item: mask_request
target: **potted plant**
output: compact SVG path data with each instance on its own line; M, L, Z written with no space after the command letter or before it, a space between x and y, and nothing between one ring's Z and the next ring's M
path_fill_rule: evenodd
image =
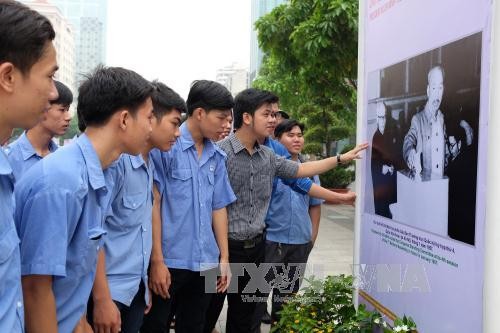
M273 327L271 332L311 332L358 333L381 332L385 333L402 332L414 332L417 328L411 317L396 318L392 327L387 323L378 311L370 311L362 304L355 308L353 302L353 276L338 275L340 276L329 276L324 280L319 280L314 278L306 279L308 285L286 303L280 313L280 321Z

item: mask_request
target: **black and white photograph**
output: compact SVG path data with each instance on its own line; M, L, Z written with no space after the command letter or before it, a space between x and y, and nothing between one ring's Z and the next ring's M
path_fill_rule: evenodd
M367 109L367 138L371 146L366 154L367 174L365 188L365 213L373 214L429 232L471 245L475 244L476 199L479 125L482 32L468 36L368 74L367 87L368 102Z

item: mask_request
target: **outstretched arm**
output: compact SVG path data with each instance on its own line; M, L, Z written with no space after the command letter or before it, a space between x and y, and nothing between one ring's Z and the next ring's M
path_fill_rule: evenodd
M352 205L354 204L356 198L356 194L354 192L350 191L346 193L339 193L328 190L317 184L313 184L309 192L309 196L328 201L332 202L339 202L343 204Z
M337 157L332 157L321 160L302 163L299 166L298 171L295 177L298 178L310 177L321 174L337 166ZM361 159L361 152L368 147L368 143L364 143L358 145L350 151L344 154L340 155L340 162L343 163L351 161L355 159Z

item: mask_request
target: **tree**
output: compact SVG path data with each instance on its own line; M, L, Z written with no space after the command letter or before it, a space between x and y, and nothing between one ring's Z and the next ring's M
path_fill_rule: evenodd
M290 0L259 19L256 23L260 48L266 53L258 78L252 83L255 87L271 90L280 96L281 106L295 117L306 123L306 138L309 143L306 150L315 153L319 153L324 143L329 156L331 142L353 135L355 129L356 99L358 0Z

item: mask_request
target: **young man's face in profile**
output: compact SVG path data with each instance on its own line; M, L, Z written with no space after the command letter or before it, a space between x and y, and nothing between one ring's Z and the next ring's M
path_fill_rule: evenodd
M129 126L127 126L126 140L126 146L127 150L125 152L132 155L139 155L146 147L152 131L153 108L151 99L149 96L146 101L139 106L135 116L130 115L128 122Z
M254 114L253 119L253 129L258 139L263 139L273 134L274 130L276 126L276 121L275 114L272 108L272 104L268 103L265 103L257 109Z
M69 105L55 104L51 104L48 110L43 114L42 118L41 125L50 131L53 136L61 136L65 134L69 127L70 122L72 117L69 111Z
M152 130L150 140L152 148L157 148L162 151L166 151L170 150L175 143L177 138L180 136L179 127L181 123L181 113L177 109L173 109L173 110L166 114L159 120L155 117L153 117L152 126Z
M50 100L54 100L58 98L58 94L53 79L53 77L57 69L56 52L52 42L47 42L41 57L24 76L17 68L14 72L15 83L14 92L18 101L17 105L18 107L12 116L17 118L14 121L16 127L30 128L37 124L41 119L43 112L48 110L50 106Z
M230 114L226 119L224 126L224 131L217 139L217 140L221 140L228 136L231 132L233 120L232 114Z
M271 103L271 108L273 113L275 117L274 122L274 128L270 128L270 134L268 135L272 136L274 135L274 131L276 127L282 120L281 114L279 112L279 104L277 103Z
M213 140L217 140L223 134L226 129L227 125L227 119L231 114L231 110L211 110L208 112L203 109L200 112L200 125L202 133L205 138L209 138Z

